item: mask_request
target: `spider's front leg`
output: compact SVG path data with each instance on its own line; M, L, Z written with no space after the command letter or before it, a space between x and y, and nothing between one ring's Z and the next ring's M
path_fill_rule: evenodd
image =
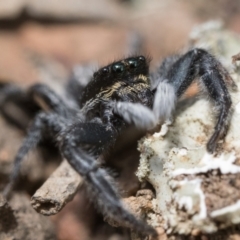
M178 98L183 94L193 81L196 77L200 80L208 93L208 94L211 99L215 104L218 110L217 121L214 132L207 144L207 149L211 154L215 151L217 144L218 140L223 139L227 131L229 124L229 120L231 111L231 97L229 93L226 85L228 84L234 87L234 83L227 71L213 56L206 51L202 49L193 49L182 56L177 58L172 58L172 64L168 64L167 68L163 77L163 78L167 80L169 84L173 86L175 93L176 97Z

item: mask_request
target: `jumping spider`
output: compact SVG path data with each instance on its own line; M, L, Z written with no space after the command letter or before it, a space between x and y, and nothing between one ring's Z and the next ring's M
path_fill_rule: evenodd
M20 163L29 151L36 146L43 138L47 134L55 141L62 155L85 180L95 200L96 205L103 214L122 225L126 225L138 232L149 234L155 233L153 229L141 220L137 219L125 209L107 171L95 160L111 147L115 142L120 132L128 127L133 125L137 128L149 129L171 117L177 101L196 78L198 80L218 109L217 122L213 134L207 144L207 151L211 153L215 151L218 140L223 139L227 131L230 113L231 99L226 85L229 82L233 83L227 71L213 56L203 49L193 49L182 55L176 55L168 57L164 60L155 73L149 75L149 60L143 56L134 56L115 62L96 71L85 87L73 79L66 88L72 100L70 104L44 84L38 84L33 86L27 91L27 95L43 109L36 116L20 149L16 156L14 170L11 176L10 184L4 189L7 196L12 184L16 179L19 171ZM11 100L20 90L13 86L6 86L1 93L5 102Z

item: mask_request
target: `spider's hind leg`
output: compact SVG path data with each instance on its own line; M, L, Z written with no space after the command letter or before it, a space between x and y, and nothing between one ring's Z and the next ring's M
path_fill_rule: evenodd
M201 81L207 92L210 98L215 104L218 110L217 121L214 132L207 144L207 149L211 154L215 151L217 144L218 140L223 139L227 131L229 125L229 121L231 113L231 107L232 101L226 85L230 83L233 87L234 83L227 71L213 56L206 51L202 49L193 49L182 56L177 60L173 63L171 67L167 73L166 78L169 82L174 87L176 94L178 98L182 95L191 84L196 77Z
M70 112L70 108L69 108L61 97L45 84L35 84L28 89L27 93L33 101L35 101L41 108L43 110L47 112L51 111L60 115L61 116L65 117L69 116Z
M26 130L30 120L33 118L39 109L39 108L32 100L28 95L25 90L15 85L7 83L0 83L0 111L4 118L15 126L21 129Z
M2 99L1 104L1 109L4 114L4 105L9 102L12 102L20 107L21 107L20 103L25 103L26 107L22 106L23 110L30 111L32 109L28 109L28 103L34 105L36 109L34 118L33 122L27 132L27 135L14 160L14 166L13 171L10 177L10 181L4 192L5 195L8 196L19 174L20 168L20 164L25 156L31 149L35 148L45 135L45 133L52 135L56 134L63 129L64 125L60 122L62 121L66 122L67 117L73 116L77 115L75 111L67 106L63 100L53 91L46 85L42 84L36 84L31 87L26 91L13 85L7 85L0 89L2 94L0 95ZM41 106L44 110L49 111L49 110L53 113L46 113L42 112L38 113L40 109ZM15 124L19 124L19 120L14 118L14 115L12 120L15 120ZM11 118L5 112L5 117ZM20 125L21 128L25 129L27 127Z

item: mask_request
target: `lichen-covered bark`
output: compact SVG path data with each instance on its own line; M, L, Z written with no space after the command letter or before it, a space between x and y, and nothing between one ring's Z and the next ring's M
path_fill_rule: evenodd
M232 64L232 56L238 53L240 48L239 36L223 29L220 23L212 22L199 27L193 31L190 37L190 47L203 47L214 54L226 67L238 86L238 90L229 89L231 93L233 104L233 111L230 128L224 141L219 142L219 147L214 155L207 154L206 144L214 128L215 120L214 107L207 98L200 98L179 103L173 124L163 133L146 137L140 141L139 146L141 157L137 175L141 181L146 180L152 184L156 192L156 198L152 199L153 211L147 214L147 221L155 227L164 229L166 239L173 239L184 238L188 236L206 236L210 239L216 237L223 239L230 239L231 233L229 228L236 227L240 222L240 153L240 133L239 129L240 115L240 91L239 68Z

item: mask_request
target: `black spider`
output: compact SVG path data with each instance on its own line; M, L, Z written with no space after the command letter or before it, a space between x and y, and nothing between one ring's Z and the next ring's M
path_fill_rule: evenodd
M66 88L68 94L68 101L63 99L48 87L42 84L33 85L26 93L33 101L37 102L42 109L35 118L29 129L27 136L15 159L15 164L10 183L5 190L5 195L9 193L12 184L18 175L20 164L25 155L41 141L47 133L57 144L62 155L85 180L93 195L96 203L102 213L113 220L134 229L135 231L151 235L155 231L145 223L137 219L125 209L107 171L100 167L96 159L112 146L122 130L132 125L138 128L149 129L169 118L174 110L177 101L195 79L199 80L218 109L217 122L213 134L207 144L207 149L211 154L215 151L218 140L223 139L228 127L231 103L231 98L226 86L227 81L233 83L228 73L217 59L202 49L193 49L183 55L167 57L154 74L149 74L149 60L142 56L134 56L113 63L100 69L91 77L86 78L90 80L85 86L72 79ZM7 86L1 89L2 103L9 101L17 95L23 93L17 87ZM83 71L82 78L87 75Z

